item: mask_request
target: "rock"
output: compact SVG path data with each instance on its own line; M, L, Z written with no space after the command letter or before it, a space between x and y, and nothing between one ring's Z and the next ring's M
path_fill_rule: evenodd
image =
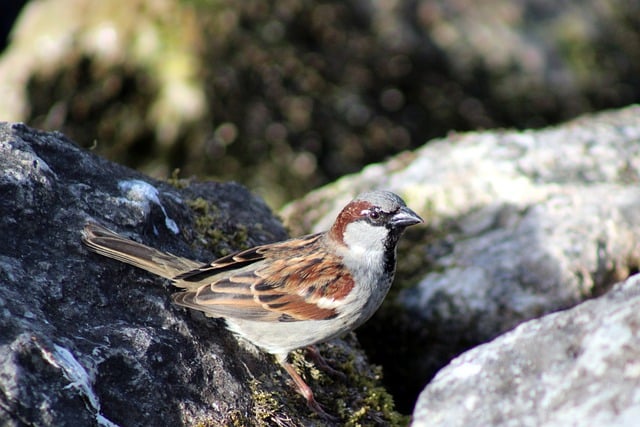
M370 166L357 175L346 177L285 208L282 213L294 233L324 229L345 199L368 188L386 188L398 193L427 220L428 228L409 230L399 251L399 272L394 291L378 314L357 333L372 360L384 365L386 382L406 411L429 379L455 355L489 340L527 320L571 306L604 293L614 284L637 270L640 263L640 186L640 106L579 119L561 126L538 131L455 134L384 163ZM385 345L378 344L381 336L390 338Z
M0 123L0 284L0 417L3 425L109 426L212 425L305 425L318 421L272 358L233 337L220 322L172 305L170 297L173 290L167 282L124 264L90 253L80 242L80 231L90 218L153 246L184 256L205 261L237 249L287 238L284 229L263 202L236 183L160 182L82 150L58 133L43 133L19 124ZM390 396L378 385L379 372L367 363L352 336L320 347L322 351L349 380L340 383L314 369L295 353L296 363L309 380L318 400L344 421L393 423L396 418Z
M640 324L638 316L640 309L640 275L635 275L603 296L581 304L571 309L530 321L488 343L468 351L441 370L420 395L414 414L413 426L446 427L477 425L532 427L593 426L636 426L640 417Z

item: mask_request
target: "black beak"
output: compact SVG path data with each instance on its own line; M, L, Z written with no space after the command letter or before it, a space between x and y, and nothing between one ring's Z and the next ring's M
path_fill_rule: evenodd
M424 222L422 218L409 208L405 206L400 208L391 218L390 224L394 227L402 227L402 228Z

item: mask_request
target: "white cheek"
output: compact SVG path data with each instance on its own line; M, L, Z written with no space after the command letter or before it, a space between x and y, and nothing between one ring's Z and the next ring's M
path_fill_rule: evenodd
M373 226L364 222L356 222L350 224L347 226L343 237L345 243L353 254L365 254L373 252L384 252L384 243L387 237L388 231L385 227L379 226L380 227Z

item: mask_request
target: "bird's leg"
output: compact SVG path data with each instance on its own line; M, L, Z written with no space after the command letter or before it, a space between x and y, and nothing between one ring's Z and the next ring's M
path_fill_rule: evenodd
M332 367L320 353L316 346L312 345L306 347L306 351L318 368L329 374L342 380L346 380L346 376L343 372L339 371Z
M331 421L337 421L337 418L327 413L315 399L312 391L310 387L296 371L292 364L289 363L287 359L287 355L282 356L277 356L278 361L287 372L293 380L299 393L305 398L310 409L311 409L319 415L324 418Z

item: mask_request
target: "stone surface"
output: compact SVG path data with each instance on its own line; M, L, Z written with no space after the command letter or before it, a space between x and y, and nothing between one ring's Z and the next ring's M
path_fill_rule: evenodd
M408 411L414 398L431 377L455 355L493 338L523 322L605 293L614 283L637 271L640 264L640 178L640 107L634 107L579 119L560 126L539 131L454 134L445 140L435 141L416 151L399 156L383 164L369 166L357 175L345 177L285 208L282 213L294 233L324 229L344 201L354 194L369 188L386 188L398 193L427 220L430 227L408 231L404 246L400 246L399 271L395 294L388 297L382 310L358 334L373 360L384 365L387 383ZM384 346L378 344L380 335L390 338Z
M532 427L597 426L636 426L640 417L640 306L640 275L635 275L602 297L583 303L571 309L527 322L491 342L468 351L440 371L420 396L414 413L413 426L446 427L478 425Z
M9 426L32 425L70 426L253 425L310 425L318 421L272 358L237 340L224 328L223 323L173 305L169 297L173 290L167 282L134 268L89 252L81 243L80 233L87 219L95 220L152 246L203 262L236 249L286 238L286 232L264 203L235 183L159 182L82 150L59 133L38 132L23 125L0 123L0 358L0 424ZM352 338L321 346L321 350L348 378L339 382L315 370L296 354L296 363L328 411L347 421L390 423L394 416L392 400L378 384L379 373L367 363Z

